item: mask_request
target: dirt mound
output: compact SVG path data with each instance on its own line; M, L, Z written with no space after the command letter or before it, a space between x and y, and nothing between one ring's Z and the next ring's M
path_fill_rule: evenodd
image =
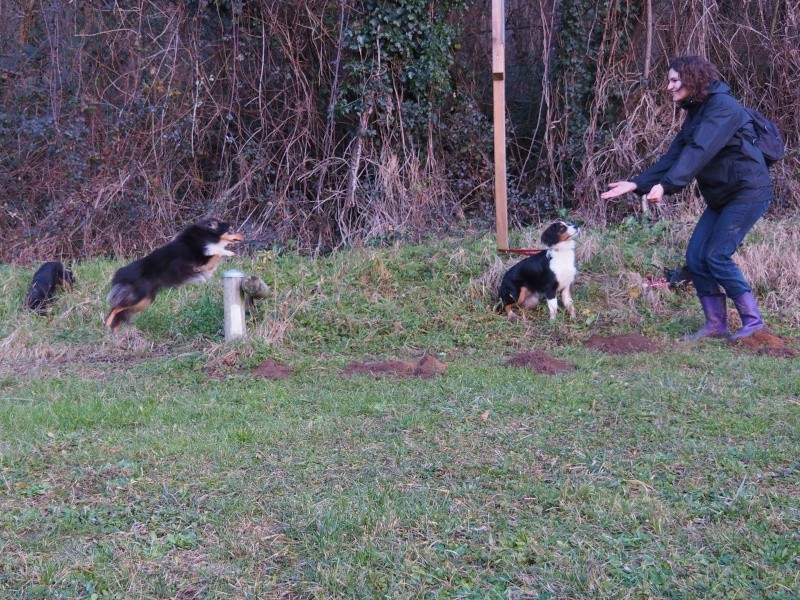
M568 362L553 358L544 353L536 351L522 351L505 361L505 366L529 367L539 374L549 375L573 371L577 368Z
M426 378L443 375L446 369L446 364L429 355L425 355L417 362L412 373L415 376Z
M597 350L610 354L615 354L620 355L641 352L653 353L659 350L659 345L637 333L631 333L613 336L604 336L592 335L585 343L586 348Z
M765 330L760 330L751 335L729 343L733 346L754 354L763 355L781 358L794 358L800 355L800 350L788 346L785 340Z
M252 375L258 377L262 377L273 380L281 380L286 379L294 375L293 371L280 363L271 359L267 359L252 369Z
M403 377L409 377L432 378L445 373L446 364L437 360L428 354L417 361L388 361L371 363L357 362L351 363L340 373L344 376L367 375L377 376L388 375Z

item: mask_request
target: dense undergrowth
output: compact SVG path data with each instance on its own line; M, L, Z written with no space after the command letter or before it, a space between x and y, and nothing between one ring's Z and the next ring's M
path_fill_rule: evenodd
M48 255L76 260L136 253L185 223L212 214L244 226L260 249L291 242L304 252L317 253L392 235L414 240L477 220L487 222L494 217L491 3L465 0L231 1L40 2L7 0L0 5L0 217L0 261L27 264ZM676 132L681 119L664 95L667 63L677 54L698 53L715 62L739 99L777 121L788 142L787 158L775 167L776 209L789 216L800 206L799 172L800 107L797 92L800 1L764 0L742 3L680 0L607 2L596 0L506 0L506 156L509 212L513 226L531 225L556 209L570 209L595 226L618 221L632 213L632 203L600 201L599 194L610 181L626 178L653 162Z

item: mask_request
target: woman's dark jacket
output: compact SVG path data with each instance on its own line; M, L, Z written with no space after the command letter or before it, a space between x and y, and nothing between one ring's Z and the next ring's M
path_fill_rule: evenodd
M710 207L718 208L728 203L737 193L746 190L771 187L771 179L762 153L751 141L755 136L751 118L737 100L731 96L729 86L721 81L712 85L708 98L703 103L687 103L683 107L687 112L683 126L665 153L656 163L632 180L637 186L637 194L647 194L654 185L661 183L666 194L676 193L696 178L700 192Z

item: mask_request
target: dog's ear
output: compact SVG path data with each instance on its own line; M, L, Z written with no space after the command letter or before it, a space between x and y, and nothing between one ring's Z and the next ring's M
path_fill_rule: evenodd
M206 222L206 226L211 230L219 234L223 234L229 231L230 227L228 223L221 220L215 218L211 218Z
M195 230L205 231L206 232L213 235L219 235L228 231L230 227L227 223L213 217L211 218L204 219L192 225L187 229L195 228Z
M552 224L542 233L541 238L542 243L547 246L552 246L558 243L560 239L560 234L565 228L564 223L557 222Z

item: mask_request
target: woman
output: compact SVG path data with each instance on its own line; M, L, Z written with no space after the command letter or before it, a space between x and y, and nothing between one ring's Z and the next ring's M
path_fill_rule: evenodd
M734 340L749 336L765 327L753 291L732 258L743 238L767 210L773 198L771 178L762 153L751 141L756 137L750 116L730 94L730 87L722 81L716 66L697 56L684 56L674 60L669 68L667 89L675 104L686 111L684 124L664 155L652 166L630 181L614 181L600 198L610 199L635 191L652 203L659 203L665 194L675 194L695 179L707 205L694 230L686 250L686 261L705 316L705 323L700 330L683 338L689 340L707 337L725 337ZM741 318L742 328L733 335L728 334L726 296L731 298Z

